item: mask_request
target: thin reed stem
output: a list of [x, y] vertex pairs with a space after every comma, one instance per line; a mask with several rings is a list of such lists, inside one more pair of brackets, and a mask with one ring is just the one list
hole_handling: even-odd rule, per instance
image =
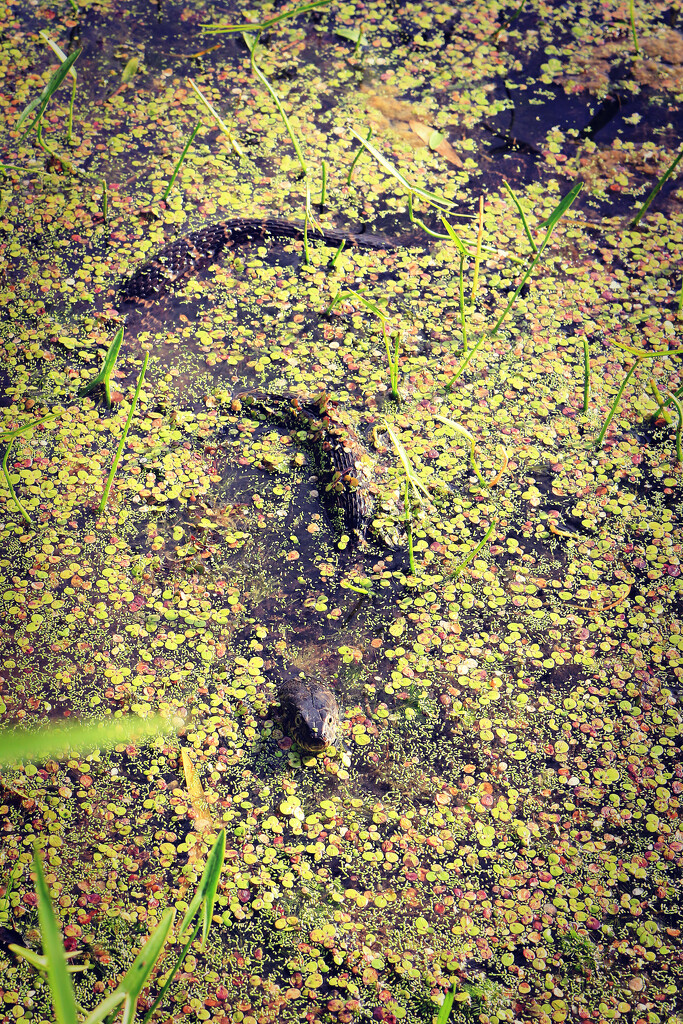
[[120, 442], [117, 449], [98, 510], [100, 514], [104, 511], [107, 501], [113, 480], [115, 476], [130, 426], [140, 392], [144, 379], [150, 353], [146, 352], [134, 396], [132, 400]]

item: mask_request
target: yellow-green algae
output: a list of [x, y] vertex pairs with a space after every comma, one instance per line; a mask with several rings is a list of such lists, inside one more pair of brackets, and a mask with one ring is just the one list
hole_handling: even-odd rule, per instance
[[[458, 276], [453, 251], [438, 243], [379, 254], [343, 254], [335, 272], [317, 248], [308, 267], [292, 252], [273, 261], [262, 248], [236, 254], [159, 311], [159, 333], [141, 333], [131, 316], [114, 386], [124, 400], [111, 411], [75, 393], [96, 371], [114, 333], [115, 283], [172, 238], [212, 220], [274, 211], [300, 221], [307, 192], [282, 124], [237, 41], [201, 35], [200, 25], [223, 14], [188, 6], [171, 22], [162, 11], [77, 2], [78, 12], [5, 4], [1, 68], [5, 139], [0, 211], [7, 266], [2, 337], [8, 431], [52, 410], [60, 415], [12, 448], [13, 484], [39, 528], [27, 532], [7, 491], [2, 491], [3, 715], [19, 727], [52, 716], [165, 712], [177, 722], [180, 744], [192, 753], [215, 827], [226, 826], [229, 851], [210, 948], [187, 958], [167, 1015], [221, 1021], [429, 1021], [453, 982], [456, 1020], [675, 1020], [680, 1004], [681, 733], [680, 480], [672, 427], [651, 425], [653, 378], [664, 395], [682, 384], [677, 350], [682, 236], [680, 189], [664, 190], [637, 231], [625, 228], [679, 145], [671, 124], [680, 104], [681, 37], [662, 4], [635, 5], [642, 59], [634, 58], [624, 3], [502, 6], [498, 4], [346, 4], [273, 30], [259, 58], [302, 142], [314, 183], [323, 158], [330, 166], [329, 215], [415, 240], [397, 183], [364, 156], [343, 185], [354, 151], [347, 127], [366, 131], [408, 178], [456, 202], [456, 230], [474, 248], [478, 195], [485, 195], [485, 257], [468, 337], [472, 347], [503, 309], [528, 242], [501, 180], [510, 179], [534, 227], [581, 176], [586, 186], [500, 336], [485, 341], [462, 376]], [[30, 844], [38, 836], [67, 944], [92, 966], [77, 981], [83, 1005], [94, 1003], [168, 904], [183, 908], [210, 842], [187, 790], [177, 742], [8, 771], [3, 782], [2, 886], [13, 875], [0, 923], [37, 945]], [[236, 390], [255, 385], [302, 393], [326, 389], [370, 438], [386, 500], [378, 506], [378, 526], [395, 529], [403, 469], [381, 424], [385, 416], [432, 497], [413, 512], [417, 576], [410, 576], [402, 549], [354, 553], [328, 522], [306, 438], [275, 420], [254, 420], [233, 401]], [[72, 176], [10, 127], [53, 68], [40, 28], [63, 46], [77, 28], [89, 43], [79, 60]], [[292, 749], [274, 710], [277, 674], [285, 666], [333, 680], [345, 712], [339, 748], [315, 759]], [[398, 408], [392, 406], [383, 337], [370, 315], [347, 304], [325, 321], [319, 317], [340, 287], [386, 301], [391, 328], [402, 331]], [[3, 1003], [12, 1019], [49, 1020], [46, 987], [1, 951]], [[198, 110], [189, 75], [220, 110], [248, 155], [240, 161], [209, 121], [189, 151], [167, 205], [158, 204]], [[146, 348], [150, 365], [107, 510], [96, 512]], [[581, 133], [612, 87], [634, 105], [613, 130]], [[445, 131], [463, 166], [448, 164], [409, 128], [411, 119]], [[57, 153], [64, 145], [68, 89], [48, 107], [45, 132]], [[448, 417], [473, 434], [486, 489], [472, 474], [468, 451], [436, 415]], [[594, 443], [635, 355], [644, 352], [599, 450]], [[511, 103], [521, 115], [500, 152], [482, 122], [506, 129]], [[361, 24], [365, 41], [357, 52], [332, 30]], [[458, 576], [452, 575], [494, 523], [489, 545]], [[583, 338], [588, 337], [591, 402], [584, 415]], [[122, 70], [135, 55], [139, 73], [119, 92]], [[101, 220], [102, 178], [109, 188], [108, 224]], [[235, 4], [235, 20], [268, 14]]]

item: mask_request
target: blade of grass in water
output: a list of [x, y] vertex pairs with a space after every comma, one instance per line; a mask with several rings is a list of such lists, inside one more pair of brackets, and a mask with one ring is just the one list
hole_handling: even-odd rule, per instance
[[596, 442], [595, 447], [601, 447], [608, 428], [615, 414], [626, 386], [641, 360], [636, 360], [625, 376], [609, 411], [604, 424]]
[[327, 162], [322, 159], [322, 174], [321, 193], [319, 202], [320, 212], [322, 212], [325, 204], [328, 170]]
[[[67, 131], [67, 143], [70, 145], [72, 141], [73, 117], [73, 113], [77, 83], [77, 75], [74, 68], [70, 67], [68, 74], [72, 79], [72, 86], [69, 107]], [[50, 39], [43, 29], [39, 34], [59, 58], [63, 62], [67, 61], [68, 57], [57, 44]]]
[[212, 918], [214, 905], [225, 855], [225, 829], [219, 833], [210, 853], [196, 892], [180, 926], [179, 935], [183, 934], [197, 913], [201, 911], [191, 934], [168, 976], [165, 983], [155, 1001], [143, 1019], [142, 1024], [148, 1024], [177, 974], [201, 927], [203, 927], [202, 948], [205, 946]]
[[106, 226], [108, 218], [108, 188], [106, 179], [102, 176], [102, 214], [103, 222]]
[[218, 24], [202, 26], [200, 31], [208, 34], [242, 32], [260, 33], [278, 23], [320, 7], [329, 5], [332, 0], [314, 0], [312, 2], [273, 17], [261, 23], [245, 23], [233, 25], [222, 25]]
[[36, 877], [36, 892], [38, 904], [38, 916], [44, 955], [47, 961], [47, 975], [56, 1021], [60, 1024], [77, 1024], [77, 1007], [73, 985], [68, 971], [65, 950], [43, 870], [40, 856], [37, 845], [34, 845], [33, 866]]
[[79, 48], [68, 57], [53, 74], [40, 96], [29, 103], [20, 116], [14, 128], [18, 131], [24, 122], [37, 107], [38, 112], [32, 122], [24, 131], [22, 137], [32, 130], [40, 121], [52, 96], [60, 86], [68, 74], [71, 68], [82, 52], [82, 48]]
[[410, 486], [408, 478], [406, 475], [404, 491], [404, 504], [406, 531], [408, 540], [409, 560], [411, 575], [417, 576], [414, 558], [414, 548], [413, 539], [412, 518], [409, 492]]
[[419, 499], [420, 492], [422, 492], [429, 501], [432, 501], [428, 490], [417, 475], [411, 462], [404, 448], [399, 439], [388, 422], [384, 420], [384, 427], [389, 435], [405, 471], [407, 480], [411, 483]]
[[355, 129], [349, 128], [350, 133], [380, 164], [389, 173], [399, 181], [408, 192], [418, 196], [437, 208], [447, 210], [453, 207], [454, 203], [436, 194], [410, 183], [400, 171], [378, 150], [368, 140], [363, 138]]
[[136, 389], [127, 418], [119, 445], [116, 452], [105, 488], [98, 510], [100, 514], [104, 511], [113, 480], [116, 473], [119, 462], [127, 436], [144, 378], [149, 358], [148, 351], [145, 355], [142, 369], [140, 373]]
[[562, 200], [547, 220], [543, 222], [543, 226], [547, 225], [546, 233], [540, 246], [537, 250], [533, 261], [524, 275], [508, 304], [496, 323], [492, 331], [492, 336], [496, 335], [511, 309], [531, 274], [539, 262], [543, 252], [548, 243], [557, 223], [573, 203], [582, 187], [583, 182], [578, 182]]
[[108, 407], [111, 407], [110, 378], [115, 366], [118, 355], [124, 336], [124, 326], [122, 325], [117, 332], [105, 356], [102, 367], [98, 374], [87, 384], [80, 388], [76, 395], [83, 398], [100, 384], [104, 386], [106, 399]]
[[537, 252], [537, 247], [530, 230], [523, 210], [517, 198], [506, 180], [503, 183], [519, 214], [527, 237], [531, 246], [533, 253]]
[[629, 228], [636, 227], [665, 183], [674, 171], [683, 157], [683, 146], [672, 162], [653, 188], [645, 202], [637, 214], [629, 224]]
[[241, 157], [245, 154], [234, 138], [230, 130], [221, 117], [193, 80], [189, 77], [188, 81], [192, 88], [211, 116], [215, 121], [228, 140], [236, 154]]
[[33, 528], [34, 523], [18, 497], [16, 493], [9, 474], [8, 462], [12, 446], [16, 438], [29, 431], [39, 424], [52, 419], [59, 415], [56, 413], [51, 413], [18, 428], [12, 431], [4, 432], [2, 439], [9, 441], [2, 462], [2, 469], [6, 484], [11, 496], [25, 521]]
[[243, 33], [243, 37], [250, 52], [251, 64], [252, 72], [265, 87], [271, 96], [279, 112], [294, 148], [302, 169], [303, 176], [307, 178], [308, 170], [299, 143], [295, 135], [288, 118], [279, 98], [263, 73], [256, 64], [255, 59], [255, 51], [258, 40], [256, 36], [251, 36], [247, 33]]
[[51, 759], [61, 758], [73, 752], [84, 754], [97, 749], [110, 749], [122, 743], [129, 745], [140, 743], [160, 735], [169, 735], [175, 732], [173, 724], [169, 719], [155, 716], [144, 719], [130, 716], [117, 719], [110, 718], [105, 722], [86, 722], [75, 724], [71, 721], [52, 724], [43, 728], [26, 730], [8, 729], [0, 730], [0, 765], [39, 764]]
[[[522, 277], [512, 297], [498, 319], [491, 332], [491, 338], [495, 336], [512, 308], [516, 300], [539, 261], [557, 223], [575, 200], [582, 186], [583, 182], [578, 182], [562, 200], [548, 218], [539, 226], [547, 229], [542, 242], [536, 253], [532, 262]], [[447, 391], [451, 390], [455, 382], [462, 374], [472, 358], [482, 345], [487, 335], [483, 333], [478, 342], [472, 347], [464, 358], [447, 387]]]
[[454, 1000], [455, 992], [455, 985], [453, 984], [445, 996], [437, 1017], [437, 1024], [447, 1024], [450, 1016]]
[[480, 471], [476, 457], [476, 444], [474, 436], [465, 428], [451, 419], [434, 413], [434, 418], [443, 423], [468, 440], [470, 448], [470, 459], [472, 467], [480, 483], [484, 487], [488, 486]]
[[634, 0], [629, 0], [629, 18], [634, 48], [635, 55], [640, 57], [640, 52], [637, 35], [635, 20], [635, 13]]
[[[347, 186], [351, 184], [353, 172], [363, 152], [363, 148], [360, 148], [354, 157], [349, 170], [346, 182]], [[373, 132], [372, 128], [369, 128], [365, 141], [369, 141], [372, 136]]]
[[456, 568], [451, 575], [456, 578], [457, 578], [466, 566], [473, 560], [486, 544], [488, 541], [495, 528], [496, 524], [492, 522], [481, 541], [476, 546]]
[[199, 120], [187, 140], [173, 171], [168, 184], [161, 197], [161, 201], [165, 201], [170, 193], [172, 189], [188, 151], [201, 127], [203, 123]]

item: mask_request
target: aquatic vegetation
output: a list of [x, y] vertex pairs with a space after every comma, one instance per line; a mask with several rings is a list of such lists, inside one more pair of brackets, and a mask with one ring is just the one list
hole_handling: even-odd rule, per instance
[[101, 370], [90, 382], [80, 388], [77, 393], [79, 397], [84, 397], [101, 384], [104, 386], [107, 407], [111, 407], [111, 376], [114, 370], [124, 336], [125, 325], [122, 325], [117, 332], [105, 356]]
[[24, 507], [17, 495], [9, 472], [8, 463], [14, 441], [19, 437], [29, 432], [36, 426], [42, 423], [50, 421], [60, 414], [51, 413], [43, 416], [38, 419], [23, 425], [11, 431], [4, 431], [0, 439], [8, 442], [2, 462], [2, 470], [9, 493], [25, 521], [32, 527], [34, 524], [29, 514]]
[[[14, 943], [9, 947], [13, 952], [47, 977], [57, 1024], [76, 1024], [79, 1016], [71, 974], [83, 968], [69, 966], [37, 845], [33, 855], [33, 867], [36, 878], [37, 907], [43, 950], [42, 956]], [[138, 998], [160, 959], [174, 923], [175, 909], [168, 909], [139, 952], [134, 962], [115, 988], [95, 1009], [85, 1016], [86, 1024], [113, 1019], [122, 1008], [124, 1024], [131, 1024], [135, 1018]], [[178, 932], [178, 940], [188, 931], [196, 917], [193, 930], [171, 969], [157, 998], [143, 1019], [143, 1024], [147, 1024], [162, 1001], [181, 967], [198, 933], [202, 928], [202, 945], [206, 944], [225, 853], [225, 833], [222, 829], [213, 845], [196, 892], [184, 916]]]
[[[49, 103], [68, 75], [72, 74], [72, 68], [82, 51], [80, 47], [67, 57], [51, 41], [46, 39], [51, 48], [57, 52], [62, 63], [52, 76], [44, 88], [39, 97], [35, 98], [24, 108], [15, 125], [16, 130], [20, 129], [33, 113], [37, 111], [31, 122], [23, 131], [24, 137], [35, 128], [37, 133], [37, 140], [39, 144], [48, 155], [61, 161], [71, 170], [71, 163], [63, 155], [59, 155], [48, 146], [43, 137], [42, 133], [43, 119]], [[74, 94], [75, 90], [75, 71], [73, 71], [73, 84], [69, 109], [68, 127], [67, 132], [69, 142], [71, 139]]]
[[102, 512], [106, 506], [109, 494], [118, 466], [138, 400], [148, 363], [149, 353], [146, 352], [144, 358], [143, 365], [139, 375], [136, 388], [127, 416], [119, 443], [110, 470], [99, 507], [99, 511]]
[[672, 176], [678, 165], [683, 158], [683, 146], [681, 148], [672, 161], [658, 180], [645, 201], [634, 218], [630, 222], [629, 227], [633, 228], [637, 226], [649, 208], [651, 204], [657, 196], [668, 179]]
[[[678, 330], [683, 239], [676, 167], [635, 229], [626, 226], [679, 150], [680, 32], [663, 0], [636, 6], [640, 59], [634, 59], [626, 5], [542, 6], [369, 4], [323, 6], [271, 25], [256, 60], [280, 99], [307, 159], [306, 180], [277, 107], [253, 73], [239, 37], [196, 37], [207, 14], [190, 2], [172, 19], [157, 5], [84, 2], [75, 18], [69, 5], [21, 10], [28, 41], [1, 40], [0, 89], [10, 114], [3, 145], [0, 207], [6, 262], [1, 343], [7, 426], [59, 409], [58, 427], [14, 446], [8, 465], [14, 489], [40, 530], [30, 530], [5, 486], [0, 504], [2, 630], [13, 638], [0, 667], [0, 712], [19, 731], [46, 720], [159, 716], [178, 723], [181, 745], [163, 736], [3, 768], [0, 921], [13, 940], [40, 953], [31, 863], [36, 838], [70, 964], [93, 966], [72, 976], [75, 999], [91, 1012], [126, 973], [168, 906], [185, 913], [216, 830], [225, 828], [226, 856], [205, 948], [194, 942], [153, 1020], [319, 1021], [433, 1024], [449, 991], [452, 1024], [540, 1021], [675, 1019], [681, 988], [680, 888], [681, 467], [676, 460], [683, 402]], [[153, 350], [106, 508], [95, 509], [126, 419], [73, 394], [100, 371], [118, 286], [175, 239], [238, 215], [305, 220], [309, 243], [240, 242], [155, 304], [147, 321], [130, 310], [117, 365], [118, 390], [132, 397], [144, 352]], [[277, 413], [277, 401], [323, 393], [368, 450], [375, 523], [364, 550], [338, 531], [307, 424]], [[40, 28], [63, 40], [79, 23], [88, 44], [79, 58], [71, 160], [88, 173], [71, 177], [10, 126], [46, 78]], [[291, 746], [276, 712], [278, 680], [290, 670], [324, 679], [341, 706], [339, 747], [311, 756]], [[14, 1018], [53, 1019], [47, 984], [0, 947], [0, 1000]], [[311, 244], [323, 160], [325, 217], [407, 242], [382, 251], [348, 245], [330, 269], [331, 249]], [[237, 161], [218, 127], [196, 135], [166, 203], [158, 203], [190, 130], [201, 115], [189, 75], [239, 138], [245, 157]], [[579, 179], [585, 183], [496, 335], [489, 334], [535, 257], [524, 224], [540, 248], [547, 218]], [[219, 19], [249, 32], [296, 8], [238, 4]], [[43, 118], [47, 143], [66, 133], [70, 90], [61, 87]], [[348, 132], [350, 124], [400, 173], [409, 189]], [[239, 397], [250, 390], [272, 399], [258, 416]], [[163, 975], [141, 993], [140, 1018], [163, 986]], [[436, 208], [411, 190], [413, 182], [453, 205]], [[431, 499], [412, 483], [384, 421]], [[133, 56], [141, 58], [133, 84], [116, 92]], [[108, 225], [102, 230], [102, 180], [107, 180]], [[350, 293], [330, 316], [321, 312], [338, 293]], [[465, 373], [454, 375], [483, 335]]]

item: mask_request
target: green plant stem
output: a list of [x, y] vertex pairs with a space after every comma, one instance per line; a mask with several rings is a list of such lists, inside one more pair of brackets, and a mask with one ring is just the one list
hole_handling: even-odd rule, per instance
[[637, 214], [629, 224], [629, 228], [636, 227], [665, 183], [672, 174], [683, 157], [683, 146], [670, 165], [651, 191], [647, 199]]
[[390, 338], [387, 334], [385, 322], [382, 326], [390, 374], [391, 391], [393, 399], [397, 402], [399, 401], [398, 388], [399, 355], [400, 335], [398, 330], [394, 332], [395, 342], [393, 356], [391, 349]]
[[467, 330], [464, 295], [464, 268], [465, 254], [461, 253], [459, 263], [459, 300], [463, 347], [463, 351], [466, 352], [468, 347]]
[[596, 442], [595, 447], [599, 448], [602, 444], [607, 430], [615, 414], [626, 386], [631, 377], [638, 366], [640, 361], [636, 360], [625, 376], [609, 411], [604, 424]]
[[335, 267], [338, 259], [345, 247], [347, 241], [342, 240], [330, 262], [331, 267]]
[[31, 528], [33, 528], [33, 522], [16, 493], [10, 478], [7, 464], [13, 442], [13, 438], [8, 445], [2, 463], [2, 469], [5, 479], [5, 481], [11, 496], [24, 519]]
[[117, 469], [135, 409], [144, 378], [150, 354], [146, 351], [142, 368], [138, 380], [136, 389], [126, 421], [120, 442], [117, 449], [98, 510], [100, 514], [104, 511], [113, 480], [116, 473]]
[[492, 336], [495, 336], [503, 323], [528, 279], [538, 263], [558, 221], [571, 205], [575, 199], [582, 186], [580, 181], [571, 190], [549, 217], [547, 221], [548, 227], [541, 245], [537, 250], [534, 259], [522, 278], [511, 299], [496, 323], [492, 331]]
[[582, 339], [584, 362], [584, 389], [583, 412], [585, 413], [588, 411], [590, 395], [590, 372], [589, 357], [588, 340], [585, 334]]
[[479, 222], [473, 272], [471, 296], [471, 311], [474, 312], [477, 291], [478, 289], [479, 273], [482, 249], [484, 224], [483, 222], [484, 206], [483, 196], [480, 196], [479, 207]]
[[416, 571], [414, 556], [413, 536], [412, 525], [412, 519], [409, 496], [410, 484], [408, 477], [405, 480], [404, 497], [405, 519], [408, 542], [409, 560], [411, 575], [416, 576]]
[[173, 171], [171, 178], [160, 200], [165, 202], [172, 189], [188, 151], [194, 140], [202, 124], [201, 119], [195, 126], [187, 140]]
[[298, 15], [329, 4], [332, 0], [314, 0], [312, 2], [273, 17], [259, 24], [253, 23], [247, 23], [226, 26], [216, 25], [203, 26], [200, 30], [204, 33], [212, 34], [238, 32], [256, 32], [260, 33], [274, 25], [284, 20], [298, 16]]
[[507, 182], [508, 181], [504, 181], [503, 184], [514, 204], [521, 218], [524, 229], [532, 250], [535, 254], [538, 248], [533, 238], [524, 213], [520, 203]]
[[265, 87], [271, 96], [276, 106], [284, 124], [293, 146], [302, 169], [304, 178], [308, 176], [307, 166], [298, 141], [295, 135], [286, 113], [279, 98], [263, 73], [256, 64], [254, 55], [256, 47], [256, 41], [252, 41], [254, 45], [247, 44], [250, 50], [251, 66], [252, 72]]
[[324, 159], [322, 162], [322, 177], [320, 201], [319, 204], [320, 208], [320, 212], [322, 212], [325, 204], [327, 183], [328, 171], [328, 167], [327, 163]]
[[106, 179], [103, 176], [102, 181], [102, 211], [103, 223], [106, 225], [108, 217], [108, 188]]
[[199, 916], [194, 929], [188, 941], [179, 955], [173, 968], [170, 972], [163, 986], [153, 1004], [143, 1019], [142, 1024], [148, 1024], [154, 1013], [162, 1001], [186, 957], [202, 925], [202, 917]]
[[629, 0], [629, 17], [632, 36], [634, 47], [635, 55], [640, 56], [635, 20], [635, 15], [634, 0]]
[[447, 234], [443, 234], [436, 232], [428, 227], [422, 220], [414, 215], [413, 206], [413, 193], [409, 191], [408, 198], [408, 210], [411, 223], [415, 224], [423, 230], [430, 237], [441, 240], [450, 240], [450, 236]]
[[[352, 180], [352, 176], [356, 166], [363, 152], [362, 146], [355, 155], [349, 170], [346, 181], [346, 185], [349, 186]], [[368, 142], [372, 136], [373, 132], [372, 128], [369, 128], [366, 139]]]
[[72, 84], [68, 114], [67, 131], [67, 144], [71, 146], [73, 133], [73, 114], [77, 83], [75, 76], [72, 80]]
[[33, 523], [18, 497], [15, 491], [9, 475], [8, 465], [8, 461], [12, 446], [16, 438], [31, 430], [36, 426], [42, 423], [55, 418], [58, 413], [50, 413], [11, 431], [4, 431], [5, 438], [8, 442], [7, 448], [2, 463], [2, 469], [8, 489], [22, 516], [31, 527], [33, 527]]
[[456, 568], [451, 575], [457, 578], [462, 571], [476, 556], [486, 544], [488, 540], [495, 528], [496, 524], [492, 522], [481, 541], [476, 546]]
[[676, 442], [677, 460], [679, 465], [683, 464], [683, 454], [681, 442], [681, 436], [683, 429], [683, 407], [678, 398], [672, 394], [671, 399], [674, 404], [675, 405], [678, 417], [678, 422], [676, 432]]
[[655, 418], [661, 413], [667, 424], [670, 425], [672, 421], [671, 417], [666, 407], [670, 403], [672, 396], [670, 395], [666, 399], [662, 397], [653, 378], [650, 383], [650, 388], [654, 398], [657, 403], [658, 407], [655, 411], [649, 418], [651, 420]]

